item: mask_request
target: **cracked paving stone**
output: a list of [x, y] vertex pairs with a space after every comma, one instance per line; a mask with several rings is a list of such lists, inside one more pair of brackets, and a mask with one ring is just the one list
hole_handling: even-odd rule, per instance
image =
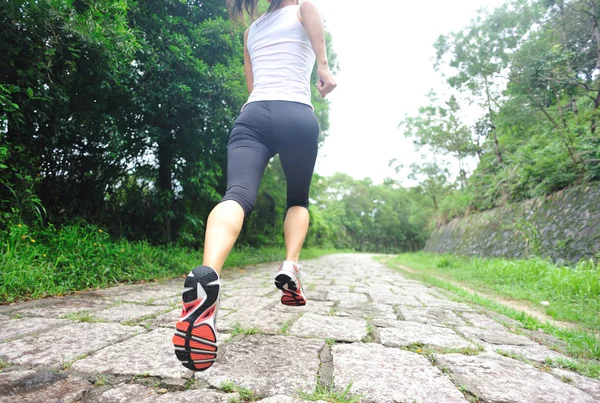
[[77, 313], [84, 313], [88, 312], [91, 314], [95, 311], [109, 307], [108, 306], [108, 302], [101, 300], [95, 300], [76, 298], [62, 298], [60, 299], [49, 299], [47, 305], [41, 306], [34, 306], [23, 309], [20, 309], [15, 312], [28, 317], [57, 318], [62, 318], [67, 315]]
[[[304, 403], [309, 401], [302, 400], [288, 396], [280, 395], [276, 395], [278, 396], [273, 396], [268, 398], [257, 401], [257, 403]], [[315, 403], [328, 403], [322, 400], [320, 400], [318, 401], [312, 401]]]
[[261, 310], [263, 311], [248, 310], [243, 308], [237, 311], [223, 317], [217, 321], [217, 327], [220, 332], [231, 332], [237, 324], [244, 328], [254, 328], [259, 330], [259, 332], [267, 334], [278, 334], [285, 323], [290, 322], [298, 318], [301, 314], [297, 313], [286, 313]]
[[500, 331], [498, 330], [488, 330], [465, 326], [457, 327], [457, 330], [470, 339], [475, 339], [489, 344], [498, 345], [503, 345], [524, 346], [535, 345], [536, 343], [527, 337], [511, 333], [505, 330]]
[[244, 307], [251, 307], [257, 311], [261, 310], [265, 308], [274, 302], [274, 298], [261, 297], [247, 296], [233, 296], [231, 297], [222, 297], [220, 303], [220, 308], [228, 310], [237, 310]]
[[[71, 323], [70, 321], [61, 319], [29, 318], [23, 318], [17, 319], [2, 320], [0, 328], [0, 343], [10, 339], [14, 339], [26, 336], [40, 331], [53, 329], [54, 328], [67, 325]], [[4, 346], [0, 344], [0, 355], [3, 355]]]
[[97, 295], [105, 298], [109, 298], [114, 301], [129, 302], [152, 305], [160, 305], [165, 304], [165, 300], [170, 300], [176, 296], [180, 297], [180, 292], [175, 292], [167, 287], [161, 288], [161, 286], [152, 285], [148, 286], [140, 285], [128, 285], [124, 286], [119, 286], [101, 290], [94, 291], [89, 293], [83, 294], [85, 296], [92, 296]]
[[231, 401], [240, 396], [236, 393], [225, 393], [207, 389], [196, 389], [183, 392], [175, 392], [163, 394], [157, 394], [154, 390], [138, 384], [121, 384], [112, 389], [104, 392], [98, 396], [94, 396], [90, 402], [99, 403], [138, 403], [142, 402], [155, 403], [226, 403]]
[[22, 371], [15, 371], [0, 373], [0, 402], [5, 403], [28, 402], [69, 402], [80, 401], [84, 394], [93, 386], [86, 380], [77, 378], [60, 373], [46, 372], [41, 373], [31, 370], [26, 370]]
[[438, 365], [448, 367], [456, 384], [463, 385], [482, 400], [489, 403], [502, 402], [527, 403], [591, 403], [595, 401], [591, 396], [545, 372], [540, 371], [528, 364], [492, 353], [486, 353], [476, 356], [469, 356], [458, 354], [437, 355]]
[[551, 373], [563, 382], [567, 383], [579, 389], [588, 394], [600, 402], [600, 381], [592, 379], [587, 378], [579, 374], [564, 369], [552, 368]]
[[133, 336], [145, 330], [139, 327], [124, 326], [110, 323], [77, 323], [44, 332], [37, 336], [28, 336], [24, 338], [11, 341], [1, 345], [2, 350], [0, 354], [6, 356], [12, 363], [23, 365], [50, 365], [55, 367], [96, 351]]
[[393, 305], [419, 307], [423, 306], [417, 299], [411, 296], [400, 295], [394, 294], [369, 294], [374, 302], [379, 303]]
[[393, 348], [387, 348], [377, 344], [337, 344], [332, 347], [335, 386], [336, 390], [343, 390], [351, 383], [350, 393], [354, 395], [361, 395], [361, 402], [378, 403], [413, 402], [426, 403], [430, 402], [461, 403], [467, 402], [463, 396], [446, 376], [438, 369], [430, 364], [426, 358], [417, 354]]
[[338, 306], [343, 309], [343, 308], [352, 307], [359, 305], [366, 305], [369, 301], [368, 297], [364, 294], [361, 294], [353, 292], [336, 292], [330, 291], [328, 294], [327, 299], [331, 301], [338, 301]]
[[467, 321], [474, 327], [483, 328], [483, 329], [492, 330], [504, 331], [505, 327], [501, 324], [485, 315], [479, 313], [471, 312], [461, 312], [461, 316]]
[[316, 387], [316, 375], [320, 364], [318, 354], [324, 346], [324, 341], [282, 336], [253, 335], [234, 340], [223, 345], [223, 355], [208, 371], [196, 373], [196, 379], [208, 382], [210, 386], [217, 388], [224, 382], [229, 380], [240, 386], [249, 388], [260, 396], [272, 396], [280, 394], [292, 395], [300, 391], [311, 393]]
[[310, 337], [329, 338], [338, 341], [357, 342], [363, 339], [367, 334], [367, 326], [366, 321], [362, 320], [347, 318], [327, 316], [323, 316], [307, 313], [300, 318], [290, 329], [290, 334], [302, 337]]
[[157, 315], [172, 308], [168, 306], [147, 305], [131, 304], [127, 303], [125, 304], [121, 304], [110, 308], [95, 312], [93, 316], [101, 320], [111, 322], [122, 322], [140, 319], [146, 316]]
[[417, 343], [421, 343], [430, 346], [445, 348], [460, 348], [475, 347], [474, 345], [458, 335], [451, 329], [444, 327], [411, 322], [397, 321], [387, 323], [393, 327], [379, 328], [379, 334], [382, 345], [390, 347], [399, 347], [406, 346]]
[[314, 314], [321, 315], [327, 315], [331, 312], [331, 308], [334, 306], [334, 302], [328, 301], [319, 301], [308, 299], [307, 305], [303, 306], [288, 306], [284, 305], [279, 302], [272, 308], [272, 311], [278, 312], [291, 313], [297, 313], [304, 314], [309, 312]]
[[267, 288], [263, 287], [249, 288], [241, 288], [233, 289], [223, 288], [223, 295], [228, 297], [237, 296], [252, 296], [263, 297], [278, 291], [276, 287], [272, 286]]
[[88, 357], [73, 364], [73, 369], [84, 373], [105, 373], [119, 375], [134, 375], [145, 374], [151, 376], [180, 379], [189, 377], [191, 372], [182, 365], [176, 358], [171, 340], [174, 332], [169, 329], [159, 328], [149, 333], [141, 334], [123, 342], [112, 345]]
[[417, 322], [427, 324], [442, 324], [454, 326], [460, 326], [465, 325], [465, 321], [453, 312], [451, 311], [452, 310], [428, 307], [413, 308], [407, 307], [401, 307], [400, 310], [406, 321]]
[[566, 359], [569, 358], [544, 346], [535, 343], [527, 346], [503, 345], [491, 345], [486, 343], [482, 343], [487, 351], [501, 351], [519, 355], [531, 361], [542, 363], [544, 363], [548, 357], [553, 359], [557, 358]]
[[341, 316], [348, 316], [358, 318], [371, 318], [374, 320], [397, 320], [397, 315], [392, 306], [390, 305], [374, 303], [369, 303], [363, 305], [348, 307], [342, 307], [336, 308], [340, 310], [336, 315]]

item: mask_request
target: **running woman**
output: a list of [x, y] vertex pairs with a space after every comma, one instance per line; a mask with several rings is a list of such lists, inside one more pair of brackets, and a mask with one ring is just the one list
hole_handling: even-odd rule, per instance
[[[268, 11], [253, 23], [244, 35], [244, 66], [249, 98], [232, 129], [228, 145], [227, 190], [222, 202], [213, 209], [207, 221], [203, 261], [202, 265], [192, 270], [185, 281], [182, 295], [183, 307], [173, 340], [176, 356], [186, 368], [196, 371], [204, 371], [212, 366], [217, 355], [216, 320], [220, 294], [220, 271], [241, 230], [244, 220], [252, 211], [266, 165], [274, 155], [279, 154], [287, 183], [287, 212], [284, 224], [286, 257], [274, 278], [275, 286], [282, 291], [281, 302], [292, 307], [306, 305], [306, 297], [302, 289], [298, 260], [309, 226], [308, 206], [310, 185], [318, 150], [319, 127], [311, 102], [310, 78], [316, 59], [318, 78], [318, 91], [323, 98], [337, 87], [327, 61], [323, 19], [317, 7], [311, 1], [289, 0], [268, 0], [270, 4]], [[239, 17], [245, 11], [253, 16], [258, 0], [233, 0], [233, 14]]]

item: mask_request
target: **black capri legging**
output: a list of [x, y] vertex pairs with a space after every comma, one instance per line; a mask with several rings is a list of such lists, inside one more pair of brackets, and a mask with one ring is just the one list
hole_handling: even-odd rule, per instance
[[249, 216], [254, 207], [263, 173], [269, 161], [275, 154], [279, 153], [287, 184], [287, 209], [296, 206], [308, 207], [310, 185], [318, 150], [319, 126], [313, 109], [309, 106], [301, 103], [285, 101], [260, 101], [247, 104], [232, 129], [228, 145], [227, 191], [222, 201], [231, 200], [238, 202], [243, 208], [245, 217]]

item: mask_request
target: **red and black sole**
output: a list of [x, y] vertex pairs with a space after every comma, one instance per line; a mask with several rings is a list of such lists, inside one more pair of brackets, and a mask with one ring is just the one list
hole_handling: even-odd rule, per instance
[[[172, 339], [177, 359], [187, 368], [194, 371], [204, 371], [211, 367], [216, 359], [218, 351], [216, 333], [214, 327], [205, 321], [218, 313], [217, 309], [220, 285], [216, 284], [208, 285], [218, 280], [218, 276], [214, 270], [205, 266], [199, 266], [191, 272], [195, 275], [186, 277], [184, 286], [186, 290], [182, 295], [184, 306], [189, 306], [194, 309], [193, 303], [198, 300], [198, 282], [206, 294], [205, 302], [186, 318], [177, 322], [176, 327], [176, 332]], [[200, 324], [194, 325], [197, 321]], [[216, 323], [213, 318], [212, 323]]]
[[281, 303], [288, 306], [302, 306], [306, 305], [306, 299], [301, 292], [293, 278], [286, 274], [282, 273], [276, 276], [275, 281], [275, 286], [282, 291]]

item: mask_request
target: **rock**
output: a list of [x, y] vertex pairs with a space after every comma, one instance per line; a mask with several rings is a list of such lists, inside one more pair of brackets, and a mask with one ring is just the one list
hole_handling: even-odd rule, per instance
[[487, 330], [475, 328], [473, 327], [463, 326], [456, 329], [467, 337], [477, 342], [481, 341], [489, 344], [498, 345], [503, 345], [524, 346], [535, 345], [536, 343], [527, 337], [511, 333], [505, 330]]
[[474, 327], [481, 328], [489, 330], [495, 330], [502, 331], [506, 328], [501, 324], [485, 315], [479, 313], [471, 312], [462, 312], [461, 314], [462, 318], [469, 322]]
[[544, 403], [591, 403], [595, 400], [590, 396], [576, 388], [557, 379], [552, 375], [540, 371], [530, 365], [492, 353], [485, 353], [477, 356], [468, 356], [456, 354], [441, 355], [437, 356], [438, 365], [447, 367], [452, 373], [452, 377], [457, 385], [463, 385], [471, 392], [486, 402]]
[[[16, 339], [38, 332], [51, 329], [70, 324], [70, 321], [57, 319], [33, 318], [23, 318], [19, 319], [12, 319], [0, 320], [0, 343], [12, 339]], [[3, 355], [4, 346], [0, 344], [0, 355]]]
[[363, 305], [369, 302], [368, 298], [365, 294], [361, 294], [352, 292], [338, 292], [330, 291], [328, 294], [327, 299], [331, 301], [338, 301], [338, 306], [342, 309], [346, 307], [351, 307]]
[[79, 401], [92, 386], [87, 380], [73, 377], [60, 373], [42, 372], [38, 372], [31, 370], [13, 371], [5, 373], [0, 373], [0, 402], [4, 403], [25, 402], [51, 402], [56, 401], [65, 402], [69, 402]]
[[133, 336], [140, 332], [144, 332], [143, 328], [103, 323], [78, 323], [46, 331], [35, 337], [30, 336], [0, 345], [2, 349], [0, 355], [4, 355], [13, 363], [23, 365], [47, 365], [55, 367], [69, 363], [78, 358], [84, 356]]
[[441, 308], [429, 307], [426, 308], [422, 307], [418, 308], [408, 307], [401, 307], [400, 310], [406, 321], [417, 322], [427, 324], [436, 324], [440, 325], [443, 324], [455, 326], [462, 326], [466, 322], [450, 310]]
[[290, 329], [290, 334], [295, 336], [310, 337], [329, 338], [338, 341], [342, 341], [355, 342], [359, 341], [367, 335], [366, 321], [354, 319], [328, 316], [323, 316], [307, 313], [300, 318]]
[[122, 304], [106, 309], [94, 313], [94, 317], [109, 322], [118, 322], [133, 321], [141, 319], [146, 316], [155, 316], [173, 308], [166, 306], [146, 305], [132, 304], [128, 303], [126, 304]]
[[379, 334], [382, 345], [390, 347], [400, 347], [418, 343], [430, 346], [444, 348], [461, 348], [474, 347], [474, 345], [456, 334], [453, 330], [445, 327], [424, 324], [412, 322], [397, 321], [390, 323], [393, 327], [379, 329]]
[[431, 365], [425, 357], [406, 351], [370, 343], [370, 344], [337, 344], [332, 347], [335, 387], [337, 391], [342, 391], [351, 383], [350, 393], [354, 395], [361, 395], [361, 402], [370, 403], [423, 402], [466, 403], [465, 399], [448, 378], [439, 370]]
[[331, 308], [334, 306], [334, 302], [330, 301], [313, 300], [307, 296], [308, 300], [307, 304], [304, 306], [287, 306], [282, 304], [278, 302], [271, 310], [276, 312], [280, 312], [291, 313], [298, 314], [296, 313], [304, 314], [308, 312], [313, 313], [319, 315], [327, 315], [331, 312]]
[[237, 324], [244, 328], [254, 328], [259, 330], [259, 332], [267, 334], [277, 334], [281, 332], [283, 327], [286, 322], [290, 322], [296, 320], [300, 315], [300, 313], [280, 313], [274, 314], [274, 312], [265, 310], [256, 311], [255, 309], [243, 309], [224, 316], [217, 322], [217, 326], [220, 332], [231, 332]]
[[228, 343], [223, 346], [223, 355], [208, 371], [197, 373], [196, 379], [208, 382], [212, 387], [219, 388], [224, 381], [232, 381], [237, 385], [249, 388], [260, 396], [271, 396], [280, 394], [291, 395], [300, 390], [308, 393], [314, 391], [316, 384], [316, 376], [319, 366], [318, 354], [324, 345], [323, 341], [280, 336], [252, 335]]
[[171, 340], [173, 335], [173, 330], [160, 328], [148, 333], [141, 334], [126, 341], [112, 345], [83, 360], [78, 361], [73, 366], [73, 370], [85, 373], [94, 373], [99, 372], [120, 375], [136, 375], [145, 374], [149, 376], [176, 378], [190, 377], [192, 372], [183, 366], [176, 358]]
[[100, 395], [93, 398], [93, 403], [189, 403], [226, 403], [232, 400], [239, 395], [229, 393], [229, 394], [207, 389], [192, 390], [181, 392], [167, 393], [166, 389], [160, 389], [156, 391], [141, 385], [135, 384], [120, 384], [114, 388], [106, 391]]
[[588, 394], [600, 402], [600, 381], [591, 379], [576, 373], [562, 369], [554, 368], [551, 371], [551, 375], [552, 374], [562, 381], [575, 387], [579, 389]]
[[258, 311], [263, 309], [274, 302], [275, 298], [260, 297], [248, 296], [235, 296], [231, 297], [222, 297], [220, 303], [220, 308], [228, 310], [238, 310], [244, 307], [251, 307]]

